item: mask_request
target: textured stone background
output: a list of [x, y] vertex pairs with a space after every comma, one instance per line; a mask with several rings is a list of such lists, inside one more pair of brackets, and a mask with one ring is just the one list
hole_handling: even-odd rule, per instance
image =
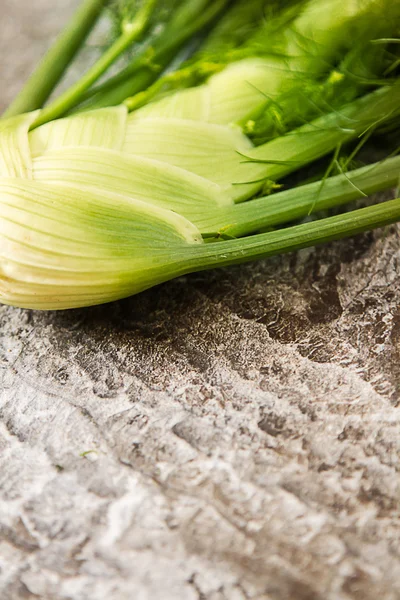
[[[52, 314], [1, 307], [0, 378], [0, 597], [4, 600], [35, 599], [67, 600], [394, 600], [400, 598], [399, 431], [400, 341], [399, 227], [246, 267], [188, 277], [128, 300], [100, 308]], [[5, 105], [77, 2], [2, 0], [0, 28], [1, 104]]]

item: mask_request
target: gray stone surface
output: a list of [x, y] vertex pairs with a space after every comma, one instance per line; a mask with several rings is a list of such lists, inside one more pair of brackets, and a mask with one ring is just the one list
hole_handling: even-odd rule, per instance
[[[393, 227], [375, 234], [244, 267], [187, 277], [123, 302], [95, 309], [56, 313], [40, 313], [3, 307], [0, 311], [0, 597], [4, 600], [30, 599], [73, 600], [391, 600], [400, 599], [399, 436], [400, 339], [399, 228]], [[76, 2], [3, 0], [0, 25], [1, 103], [8, 101]]]

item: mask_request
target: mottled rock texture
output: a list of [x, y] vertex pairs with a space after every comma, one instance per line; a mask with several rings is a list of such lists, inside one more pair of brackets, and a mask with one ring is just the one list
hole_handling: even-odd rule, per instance
[[[51, 314], [1, 307], [0, 378], [0, 595], [3, 600], [36, 599], [57, 600], [395, 600], [400, 596], [399, 446], [400, 333], [400, 228], [392, 227], [375, 234], [239, 268], [187, 277], [123, 302], [99, 308]], [[0, 28], [1, 85], [0, 104], [6, 104], [77, 2], [2, 0]]]

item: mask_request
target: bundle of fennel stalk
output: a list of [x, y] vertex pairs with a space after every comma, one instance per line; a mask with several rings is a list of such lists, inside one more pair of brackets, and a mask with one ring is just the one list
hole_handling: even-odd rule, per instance
[[[400, 121], [400, 5], [390, 0], [209, 0], [85, 0], [0, 122], [0, 302], [35, 309], [62, 309], [99, 304], [122, 298], [185, 273], [238, 263], [290, 251], [362, 232], [400, 220], [400, 199], [339, 213], [337, 207], [399, 184], [398, 136]], [[95, 64], [72, 87], [45, 104], [101, 14], [110, 18], [112, 38]], [[361, 164], [358, 153], [370, 143], [385, 145], [385, 154], [374, 164]], [[297, 170], [297, 186], [288, 188], [286, 179]]]

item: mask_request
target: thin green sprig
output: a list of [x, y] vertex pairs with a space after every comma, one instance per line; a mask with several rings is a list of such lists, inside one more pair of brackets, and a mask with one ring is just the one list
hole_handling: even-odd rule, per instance
[[73, 16], [70, 22], [41, 61], [19, 94], [5, 112], [4, 117], [9, 117], [41, 108], [65, 73], [66, 70], [76, 55], [101, 14], [108, 0], [85, 0]]
[[122, 32], [119, 38], [104, 53], [96, 63], [87, 71], [83, 77], [41, 112], [33, 127], [37, 127], [45, 123], [55, 119], [66, 113], [81, 100], [82, 94], [94, 84], [123, 53], [136, 41], [144, 34], [149, 25], [152, 12], [156, 5], [157, 0], [146, 0], [131, 21], [124, 21]]
[[[271, 165], [267, 177], [274, 179], [284, 177], [294, 170], [292, 165], [295, 160], [298, 166], [305, 165], [327, 154], [339, 144], [344, 144], [376, 127], [379, 123], [383, 123], [392, 119], [400, 114], [400, 80], [393, 85], [381, 88], [354, 101], [342, 107], [340, 112], [336, 111], [323, 116], [304, 126], [270, 142], [256, 148], [248, 153], [248, 159], [261, 164], [266, 161], [279, 159], [287, 164], [281, 164]], [[296, 144], [291, 138], [296, 136]]]

